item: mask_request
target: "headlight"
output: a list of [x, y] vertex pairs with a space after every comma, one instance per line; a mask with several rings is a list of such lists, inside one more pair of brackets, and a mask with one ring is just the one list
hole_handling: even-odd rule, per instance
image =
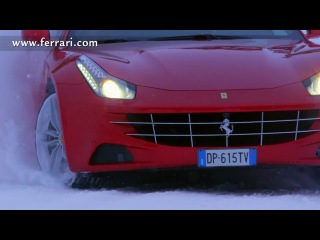
[[317, 74], [309, 78], [302, 82], [307, 89], [311, 95], [320, 95], [320, 73]]
[[99, 96], [108, 98], [119, 99], [134, 99], [136, 94], [136, 86], [125, 81], [117, 78], [110, 75], [106, 72], [97, 64], [89, 58], [85, 56], [81, 56], [76, 62], [78, 68], [86, 80], [93, 91]]

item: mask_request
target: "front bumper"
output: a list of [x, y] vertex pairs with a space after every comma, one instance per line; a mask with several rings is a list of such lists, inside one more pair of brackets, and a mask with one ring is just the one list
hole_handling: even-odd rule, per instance
[[[170, 168], [188, 166], [197, 166], [197, 155], [199, 149], [212, 149], [212, 147], [180, 147], [157, 144], [132, 137], [126, 134], [132, 132], [132, 126], [128, 125], [119, 126], [110, 122], [117, 121], [127, 121], [126, 114], [146, 113], [195, 113], [257, 111], [275, 111], [320, 109], [320, 97], [309, 96], [308, 91], [301, 91], [303, 87], [301, 83], [294, 84], [276, 89], [228, 91], [229, 99], [221, 99], [221, 91], [169, 91], [144, 87], [138, 87], [137, 98], [129, 101], [98, 98], [91, 90], [86, 83], [75, 85], [57, 84], [57, 89], [64, 135], [64, 139], [67, 156], [71, 170], [75, 172], [100, 172], [134, 170], [156, 168]], [[320, 146], [320, 133], [316, 133], [309, 136], [289, 142], [274, 145], [250, 146], [257, 148], [258, 156], [258, 164], [283, 164], [320, 165], [320, 159], [316, 155]], [[133, 161], [125, 163], [90, 164], [90, 160], [95, 151], [102, 144], [113, 144], [125, 147], [133, 156]]]

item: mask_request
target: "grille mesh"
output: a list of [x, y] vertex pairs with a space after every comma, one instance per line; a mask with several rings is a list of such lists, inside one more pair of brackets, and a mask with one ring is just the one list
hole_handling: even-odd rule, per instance
[[[193, 147], [208, 146], [215, 146], [219, 147], [228, 146], [252, 146], [276, 144], [294, 141], [320, 131], [320, 125], [314, 123], [319, 121], [318, 110], [304, 110], [300, 111], [284, 111], [262, 112], [217, 113], [155, 114], [127, 114], [127, 118], [128, 122], [110, 122], [116, 124], [129, 124], [135, 129], [136, 133], [127, 134], [130, 136], [159, 144], [175, 146], [189, 146]], [[227, 129], [233, 130], [231, 134], [227, 137], [226, 130], [220, 129], [225, 119], [229, 119], [230, 123]]]

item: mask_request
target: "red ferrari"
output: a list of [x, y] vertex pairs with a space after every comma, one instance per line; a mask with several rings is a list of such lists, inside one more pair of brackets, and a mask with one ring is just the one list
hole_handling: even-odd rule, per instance
[[41, 96], [43, 100], [36, 126], [36, 150], [42, 171], [58, 176], [74, 173], [88, 173], [191, 166], [200, 168], [221, 167], [240, 167], [264, 164], [320, 165], [320, 45], [311, 42], [309, 38], [318, 36], [319, 31], [313, 29], [306, 35], [298, 30], [74, 30], [62, 31], [53, 41], [49, 31], [39, 30], [26, 30], [22, 32], [23, 40], [36, 42], [39, 46], [52, 46], [43, 64], [43, 91]]

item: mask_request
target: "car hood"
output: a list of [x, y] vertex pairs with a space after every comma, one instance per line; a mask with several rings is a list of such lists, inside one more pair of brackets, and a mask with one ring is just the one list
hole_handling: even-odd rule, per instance
[[132, 42], [126, 43], [104, 44], [92, 49], [83, 49], [81, 53], [90, 57], [112, 75], [137, 85], [168, 90], [232, 90], [274, 88], [302, 81], [320, 70], [320, 55], [318, 46], [311, 46], [302, 41], [277, 40], [241, 39], [239, 40], [188, 41]]

